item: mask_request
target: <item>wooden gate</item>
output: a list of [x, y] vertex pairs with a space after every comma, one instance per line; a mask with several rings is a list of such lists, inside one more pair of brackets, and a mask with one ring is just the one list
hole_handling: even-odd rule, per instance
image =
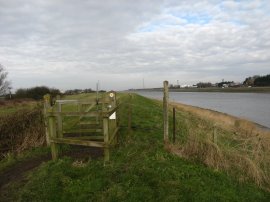
[[51, 95], [44, 95], [44, 106], [47, 140], [51, 147], [52, 157], [54, 160], [58, 158], [59, 150], [59, 144], [82, 145], [82, 146], [99, 147], [104, 148], [104, 160], [109, 161], [109, 148], [116, 143], [117, 139], [118, 123], [117, 118], [117, 110], [119, 107], [117, 104], [116, 93], [112, 91], [103, 95], [102, 98], [95, 98], [84, 100], [68, 100], [62, 99], [62, 101], [58, 95], [57, 99], [52, 103]]

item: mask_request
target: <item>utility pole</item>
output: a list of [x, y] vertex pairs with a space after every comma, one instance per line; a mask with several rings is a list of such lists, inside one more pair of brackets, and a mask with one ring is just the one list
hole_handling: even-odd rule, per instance
[[145, 89], [144, 77], [143, 80], [143, 89]]

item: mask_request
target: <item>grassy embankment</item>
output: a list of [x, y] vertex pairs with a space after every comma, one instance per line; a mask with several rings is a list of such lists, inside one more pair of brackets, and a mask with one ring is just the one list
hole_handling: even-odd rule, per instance
[[225, 114], [213, 111], [176, 103], [171, 104], [178, 109], [178, 130], [179, 138], [175, 145], [170, 146], [171, 151], [182, 157], [190, 159], [195, 159], [214, 169], [225, 171], [236, 178], [241, 181], [252, 181], [263, 188], [270, 190], [270, 131], [261, 127], [254, 123]]
[[[21, 186], [20, 190], [14, 190], [16, 200], [27, 201], [148, 201], [269, 201], [270, 196], [269, 192], [263, 191], [251, 182], [239, 182], [234, 175], [239, 176], [245, 175], [242, 173], [233, 173], [230, 176], [221, 170], [225, 170], [222, 166], [215, 169], [207, 168], [207, 165], [211, 167], [216, 166], [206, 163], [216, 159], [204, 161], [206, 156], [219, 157], [219, 153], [216, 154], [204, 148], [213, 148], [208, 145], [203, 143], [207, 134], [212, 132], [214, 122], [211, 120], [206, 120], [195, 114], [186, 110], [179, 111], [177, 115], [178, 121], [178, 133], [176, 146], [169, 147], [174, 153], [190, 159], [186, 160], [170, 153], [164, 149], [162, 133], [162, 110], [160, 102], [151, 100], [140, 96], [134, 95], [132, 100], [133, 110], [133, 130], [131, 134], [128, 134], [127, 128], [122, 127], [119, 134], [119, 146], [113, 151], [110, 163], [103, 165], [103, 160], [91, 160], [84, 162], [75, 163], [68, 157], [61, 159], [56, 162], [51, 162], [45, 163], [29, 175], [27, 184]], [[127, 107], [124, 105], [121, 109], [120, 115], [121, 119], [121, 126], [127, 126]], [[218, 129], [218, 134], [228, 135], [232, 137], [235, 132], [222, 127], [216, 126]], [[224, 139], [224, 144], [233, 149], [237, 144], [232, 145]], [[218, 149], [223, 141], [220, 136], [218, 139]], [[199, 156], [199, 152], [205, 152]], [[200, 148], [195, 151], [195, 147]], [[240, 163], [235, 160], [235, 164]], [[123, 95], [122, 99], [126, 99]], [[194, 137], [195, 133], [197, 138]]]

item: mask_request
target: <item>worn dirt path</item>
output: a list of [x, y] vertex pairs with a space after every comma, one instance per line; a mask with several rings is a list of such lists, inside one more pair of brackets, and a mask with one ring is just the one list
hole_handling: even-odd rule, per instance
[[[26, 180], [26, 174], [36, 168], [44, 162], [51, 160], [51, 155], [47, 154], [20, 162], [19, 162], [7, 169], [0, 173], [0, 201], [4, 201], [2, 200], [9, 197], [5, 195], [8, 193], [8, 185], [11, 183], [18, 183]], [[74, 148], [69, 151], [64, 153], [62, 156], [69, 156], [73, 159], [80, 160], [84, 161], [90, 158], [96, 159], [96, 158], [100, 157], [104, 154], [103, 153], [102, 149], [97, 148], [74, 146]]]

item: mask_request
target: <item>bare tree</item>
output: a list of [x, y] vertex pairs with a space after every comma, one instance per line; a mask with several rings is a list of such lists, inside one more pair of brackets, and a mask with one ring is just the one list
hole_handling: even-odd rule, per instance
[[0, 96], [5, 95], [10, 89], [10, 83], [7, 79], [8, 71], [7, 73], [3, 65], [0, 64]]

